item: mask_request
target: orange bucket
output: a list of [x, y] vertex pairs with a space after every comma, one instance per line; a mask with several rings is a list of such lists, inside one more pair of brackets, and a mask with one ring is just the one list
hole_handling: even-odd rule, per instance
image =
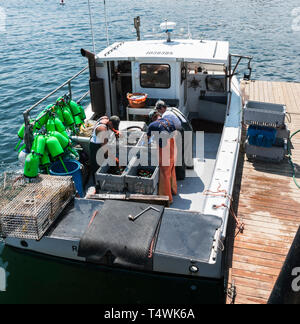
[[127, 98], [129, 102], [129, 106], [132, 108], [144, 108], [146, 105], [146, 100], [148, 96], [147, 94], [141, 93], [128, 93], [127, 96]]

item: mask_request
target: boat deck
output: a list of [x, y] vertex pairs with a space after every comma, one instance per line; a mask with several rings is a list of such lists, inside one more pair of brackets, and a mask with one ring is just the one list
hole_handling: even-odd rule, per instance
[[[177, 209], [192, 211], [203, 212], [206, 195], [202, 195], [204, 191], [209, 189], [215, 166], [218, 151], [222, 134], [220, 133], [205, 133], [204, 138], [204, 153], [203, 160], [194, 159], [194, 169], [186, 171], [186, 179], [178, 182], [178, 195], [173, 197], [174, 201], [171, 207]], [[194, 140], [194, 156], [196, 156], [196, 144]]]
[[[227, 257], [228, 285], [234, 284], [237, 292], [235, 303], [240, 304], [266, 304], [283, 265], [300, 223], [300, 191], [295, 185], [292, 178], [291, 167], [287, 159], [279, 164], [269, 164], [258, 162], [250, 163], [241, 149], [234, 195], [234, 204], [238, 217], [242, 219], [245, 225], [244, 232], [238, 234], [232, 230], [228, 238], [228, 252]], [[300, 129], [300, 83], [267, 82], [263, 81], [251, 81], [242, 83], [243, 99], [282, 104], [286, 105], [291, 118], [288, 122], [288, 126], [292, 133]], [[297, 178], [300, 178], [300, 136], [293, 138], [293, 159], [297, 169]], [[226, 302], [231, 304], [232, 300], [228, 298]]]

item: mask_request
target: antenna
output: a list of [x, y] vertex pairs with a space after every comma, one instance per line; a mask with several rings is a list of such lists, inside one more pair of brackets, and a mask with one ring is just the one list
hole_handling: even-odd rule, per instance
[[176, 23], [174, 22], [168, 22], [168, 20], [165, 21], [165, 22], [160, 25], [161, 30], [165, 32], [167, 35], [167, 42], [171, 42], [171, 34], [174, 30], [176, 26]]
[[88, 0], [89, 14], [90, 18], [91, 32], [92, 36], [93, 48], [93, 53], [97, 54], [96, 53], [95, 48], [95, 44], [94, 33], [93, 26], [92, 15], [91, 11], [90, 0]]
[[205, 35], [203, 31], [201, 34], [201, 38], [200, 42], [203, 43], [204, 43], [204, 41]]
[[109, 39], [108, 26], [107, 19], [106, 4], [106, 0], [104, 0], [104, 12], [105, 18], [106, 34], [107, 42], [107, 46], [109, 46]]
[[190, 30], [190, 18], [188, 18], [188, 38], [191, 39], [192, 37]]
[[140, 37], [140, 16], [139, 16], [135, 18], [134, 19], [134, 26], [136, 30], [137, 34], [137, 39], [139, 42], [141, 38]]

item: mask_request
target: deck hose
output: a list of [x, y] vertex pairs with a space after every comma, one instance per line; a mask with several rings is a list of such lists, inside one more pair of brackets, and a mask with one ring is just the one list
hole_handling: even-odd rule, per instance
[[298, 189], [300, 189], [300, 185], [297, 181], [296, 176], [296, 168], [292, 158], [291, 143], [292, 145], [292, 138], [299, 133], [300, 133], [300, 130], [297, 131], [291, 135], [288, 144], [288, 154], [289, 162], [292, 168], [293, 176], [293, 178], [294, 182]]

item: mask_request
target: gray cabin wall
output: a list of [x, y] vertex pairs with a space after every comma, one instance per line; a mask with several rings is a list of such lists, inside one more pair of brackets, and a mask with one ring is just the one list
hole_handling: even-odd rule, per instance
[[104, 62], [100, 64], [97, 64], [97, 76], [98, 78], [102, 78], [104, 81], [105, 102], [106, 108], [106, 115], [110, 117], [112, 114], [113, 116], [113, 108], [111, 104], [111, 99], [110, 99], [112, 95], [112, 90], [108, 74], [108, 62]]
[[187, 110], [190, 114], [196, 118], [206, 120], [211, 122], [220, 123], [225, 123], [227, 104], [226, 105], [227, 92], [216, 92], [208, 91], [206, 84], [206, 78], [209, 76], [206, 74], [200, 74], [189, 73], [187, 77]]

